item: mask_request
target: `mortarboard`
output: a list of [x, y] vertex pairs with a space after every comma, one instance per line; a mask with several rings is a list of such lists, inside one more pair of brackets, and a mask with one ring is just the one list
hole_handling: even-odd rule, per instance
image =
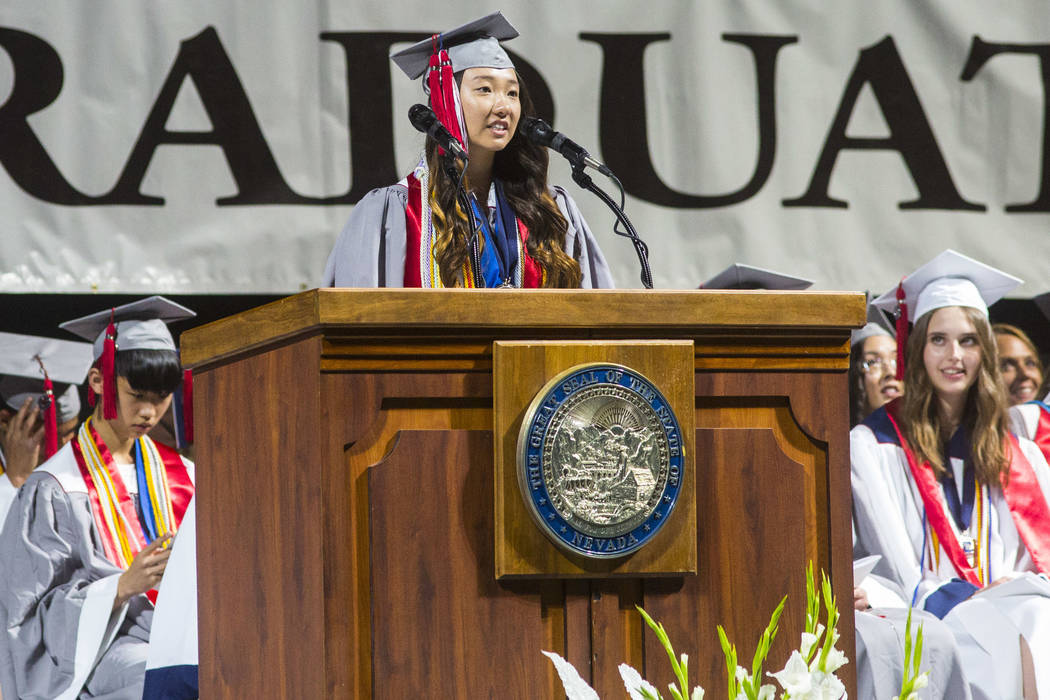
[[451, 64], [452, 72], [457, 73], [470, 68], [482, 67], [497, 68], [514, 68], [513, 64], [499, 42], [515, 38], [520, 34], [504, 17], [500, 11], [416, 43], [404, 49], [391, 53], [389, 58], [411, 79], [416, 79], [423, 75], [430, 63], [431, 56], [436, 52], [435, 47], [446, 50]]
[[502, 69], [515, 67], [498, 41], [515, 38], [519, 34], [499, 11], [451, 30], [432, 36], [405, 49], [391, 53], [390, 57], [412, 80], [423, 76], [424, 91], [428, 94], [430, 106], [438, 119], [460, 142], [466, 149], [467, 143], [458, 87], [453, 74], [467, 69], [484, 67]]
[[[152, 296], [144, 299], [62, 323], [60, 327], [80, 337], [93, 342], [93, 359], [100, 362], [100, 369], [103, 375], [103, 417], [108, 420], [116, 418], [116, 394], [115, 355], [116, 351], [141, 350], [177, 350], [167, 324], [194, 317], [195, 313], [189, 309], [161, 296]], [[186, 409], [187, 432], [191, 432], [192, 419]], [[184, 391], [191, 381], [188, 375], [184, 383]], [[89, 401], [93, 406], [94, 395], [91, 391]], [[188, 400], [185, 393], [183, 399]]]
[[0, 332], [0, 397], [11, 410], [19, 410], [28, 398], [39, 402], [45, 426], [44, 457], [50, 457], [57, 449], [57, 426], [78, 417], [80, 409], [79, 395], [75, 385], [82, 383], [92, 362], [91, 346], [87, 343]]
[[898, 379], [903, 377], [903, 354], [907, 339], [908, 324], [939, 308], [958, 306], [973, 308], [987, 316], [989, 306], [1023, 283], [1020, 279], [952, 250], [947, 249], [903, 279], [897, 288], [878, 297], [873, 303], [876, 307], [897, 315], [898, 359]]
[[701, 289], [720, 290], [751, 289], [786, 290], [805, 290], [814, 284], [812, 280], [793, 276], [741, 263], [734, 263], [700, 285]]
[[1050, 320], [1050, 291], [1036, 296], [1032, 300], [1047, 319]]
[[852, 331], [851, 336], [851, 344], [855, 346], [863, 342], [868, 338], [878, 335], [885, 335], [891, 338], [895, 338], [895, 332], [891, 323], [884, 312], [872, 304], [870, 292], [868, 295], [867, 316], [866, 324], [862, 328]]
[[[914, 321], [930, 311], [949, 306], [965, 306], [977, 309], [986, 315], [989, 306], [1023, 283], [1020, 279], [950, 249], [943, 252], [904, 278], [900, 285], [906, 305], [909, 310], [909, 320]], [[874, 305], [891, 313], [897, 312], [899, 295], [898, 290], [891, 290], [876, 299]]]

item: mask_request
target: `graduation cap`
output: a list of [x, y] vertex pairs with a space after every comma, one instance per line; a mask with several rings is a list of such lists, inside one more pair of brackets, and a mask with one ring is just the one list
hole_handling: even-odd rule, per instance
[[503, 68], [514, 68], [513, 63], [498, 42], [515, 38], [520, 35], [499, 11], [434, 36], [390, 54], [391, 60], [411, 79], [416, 79], [423, 75], [430, 64], [430, 58], [442, 48], [447, 52], [453, 73], [476, 67]]
[[867, 293], [867, 318], [865, 326], [851, 332], [851, 344], [855, 346], [863, 342], [868, 338], [878, 335], [884, 335], [894, 339], [896, 335], [892, 324], [884, 312], [872, 304], [870, 293]]
[[430, 106], [441, 123], [466, 147], [459, 93], [453, 74], [471, 68], [514, 68], [513, 63], [499, 42], [517, 37], [519, 32], [503, 17], [502, 12], [496, 12], [451, 30], [434, 35], [407, 48], [391, 53], [390, 58], [412, 80], [424, 75], [424, 88], [429, 96]]
[[[116, 388], [115, 355], [118, 351], [141, 350], [177, 350], [167, 324], [196, 316], [195, 312], [162, 296], [152, 296], [144, 299], [62, 323], [60, 327], [80, 337], [93, 342], [93, 360], [100, 363], [100, 369], [103, 375], [103, 418], [110, 420], [116, 418]], [[190, 412], [186, 406], [187, 432], [192, 432]], [[183, 384], [184, 392], [191, 379], [187, 374]], [[89, 394], [89, 403], [93, 406], [94, 392]], [[186, 402], [186, 395], [180, 403]]]
[[783, 290], [805, 290], [814, 284], [812, 280], [793, 276], [741, 263], [734, 263], [700, 285], [701, 289], [723, 290], [750, 289]]
[[45, 426], [44, 454], [47, 459], [57, 451], [57, 426], [79, 416], [80, 403], [76, 385], [83, 382], [92, 362], [91, 346], [87, 343], [0, 332], [0, 397], [8, 408], [18, 411], [28, 398], [39, 403]]
[[897, 315], [898, 361], [898, 379], [903, 378], [903, 356], [907, 338], [908, 324], [939, 308], [958, 306], [973, 308], [987, 316], [989, 306], [1023, 283], [1020, 279], [948, 248], [904, 278], [895, 290], [889, 291], [876, 299], [872, 305]]
[[1032, 300], [1047, 319], [1050, 320], [1050, 291], [1036, 296]]

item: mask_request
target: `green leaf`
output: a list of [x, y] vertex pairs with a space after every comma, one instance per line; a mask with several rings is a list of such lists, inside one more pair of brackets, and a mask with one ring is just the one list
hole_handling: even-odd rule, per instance
[[739, 692], [735, 672], [737, 664], [737, 654], [735, 646], [730, 644], [724, 629], [722, 625], [717, 625], [717, 631], [725, 659], [727, 671], [728, 684], [728, 698], [735, 698]]

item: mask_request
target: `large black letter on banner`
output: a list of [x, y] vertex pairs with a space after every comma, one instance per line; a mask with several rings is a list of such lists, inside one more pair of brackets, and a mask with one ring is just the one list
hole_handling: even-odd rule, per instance
[[580, 39], [597, 42], [603, 48], [604, 58], [600, 104], [600, 143], [605, 164], [618, 173], [628, 193], [653, 203], [678, 208], [710, 208], [730, 205], [747, 200], [760, 190], [771, 172], [776, 151], [775, 68], [778, 52], [784, 46], [796, 42], [798, 37], [733, 34], [723, 34], [723, 40], [744, 45], [751, 51], [755, 61], [759, 144], [756, 166], [748, 183], [734, 192], [718, 195], [695, 195], [676, 191], [661, 181], [653, 165], [648, 143], [645, 101], [643, 56], [645, 48], [651, 43], [670, 39], [671, 34], [612, 34], [580, 33]]
[[[899, 152], [919, 192], [919, 199], [898, 204], [901, 209], [926, 209], [983, 211], [985, 206], [966, 201], [958, 193], [917, 95], [892, 38], [888, 36], [882, 41], [862, 51], [847, 85], [807, 191], [799, 199], [783, 200], [784, 207], [829, 207], [848, 208], [848, 202], [831, 198], [828, 194], [829, 181], [838, 155], [844, 149], [894, 150]], [[854, 138], [846, 135], [847, 127], [861, 90], [865, 84], [870, 85], [891, 134], [885, 138]]]
[[989, 59], [1001, 53], [1029, 54], [1039, 57], [1043, 99], [1043, 126], [1040, 183], [1036, 199], [1026, 204], [1009, 204], [1004, 208], [1008, 212], [1050, 212], [1050, 180], [1048, 180], [1047, 166], [1050, 159], [1050, 107], [1047, 88], [1050, 75], [1050, 44], [1029, 44], [987, 43], [978, 36], [974, 36], [969, 57], [960, 77], [964, 81], [970, 81]]
[[0, 108], [0, 162], [16, 184], [32, 196], [52, 204], [77, 205], [93, 203], [98, 200], [75, 189], [58, 169], [28, 123], [27, 118], [51, 104], [58, 96], [62, 88], [64, 75], [60, 56], [48, 43], [35, 35], [13, 29], [0, 27], [0, 45], [9, 55], [13, 66], [14, 80], [11, 94]]
[[[182, 42], [179, 52], [116, 185], [104, 198], [105, 204], [161, 205], [163, 198], [144, 195], [140, 191], [142, 180], [155, 151], [161, 144], [196, 144], [217, 145], [222, 149], [238, 189], [238, 195], [216, 200], [217, 205], [297, 204], [312, 203], [310, 199], [296, 194], [285, 182], [265, 140], [243, 87], [214, 27], [208, 27], [196, 36]], [[180, 88], [188, 76], [193, 81], [212, 125], [212, 131], [169, 131], [165, 127]]]
[[[355, 203], [370, 190], [392, 184], [402, 177], [396, 171], [392, 122], [390, 116], [393, 104], [389, 53], [392, 45], [401, 42], [417, 42], [432, 35], [418, 32], [323, 32], [319, 38], [340, 44], [345, 51], [352, 182], [349, 191], [325, 202], [340, 203]], [[539, 116], [550, 119], [553, 115], [552, 95], [538, 72], [518, 55], [509, 52], [522, 81], [527, 85]], [[419, 94], [421, 101], [424, 96], [420, 85]]]

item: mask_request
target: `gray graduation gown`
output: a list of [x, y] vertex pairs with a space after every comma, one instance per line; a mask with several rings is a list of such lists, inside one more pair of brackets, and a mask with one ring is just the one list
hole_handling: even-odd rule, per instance
[[0, 641], [0, 685], [4, 697], [25, 700], [65, 699], [140, 700], [142, 689], [153, 607], [145, 596], [138, 595], [113, 612], [117, 579], [123, 571], [106, 559], [94, 522], [87, 494], [70, 445], [66, 445], [50, 460], [33, 472], [19, 491], [0, 534], [0, 619], [4, 624]]
[[[406, 215], [408, 188], [400, 184], [373, 190], [356, 204], [328, 259], [321, 286], [330, 287], [403, 287], [406, 250]], [[615, 286], [606, 260], [575, 202], [561, 187], [553, 186], [551, 193], [568, 224], [564, 250], [580, 263], [582, 275], [581, 288], [611, 288]]]

